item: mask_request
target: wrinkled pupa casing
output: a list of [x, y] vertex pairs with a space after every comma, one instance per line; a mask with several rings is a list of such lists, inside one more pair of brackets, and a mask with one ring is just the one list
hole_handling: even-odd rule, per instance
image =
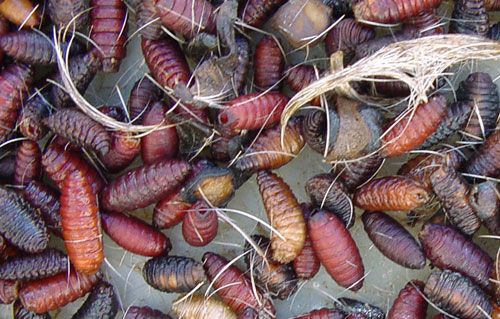
[[119, 309], [119, 303], [113, 286], [106, 282], [101, 282], [95, 286], [84, 303], [73, 316], [72, 319], [86, 319], [91, 318], [114, 319]]
[[489, 230], [492, 235], [500, 235], [500, 190], [497, 184], [490, 181], [485, 182], [474, 185], [470, 193], [470, 200], [471, 204], [475, 210], [477, 215], [481, 220], [486, 228]]
[[339, 309], [353, 317], [353, 319], [360, 319], [364, 318], [369, 319], [384, 319], [386, 315], [384, 311], [378, 307], [363, 301], [349, 298], [342, 297], [338, 299], [339, 303], [335, 307]]
[[485, 176], [493, 178], [496, 178], [500, 176], [500, 130], [496, 130], [486, 140], [483, 145], [479, 146], [478, 150], [474, 154], [470, 160], [466, 163], [464, 170], [466, 173], [478, 176]]
[[0, 74], [0, 99], [2, 106], [0, 110], [0, 143], [4, 142], [8, 137], [15, 126], [19, 111], [21, 108], [23, 99], [27, 96], [29, 86], [31, 85], [32, 79], [32, 72], [30, 68], [21, 64], [11, 64], [2, 70]]
[[[476, 141], [479, 139], [485, 139], [494, 131], [497, 119], [500, 113], [500, 100], [498, 92], [498, 88], [488, 73], [475, 72], [469, 75], [465, 80], [461, 82], [457, 92], [457, 97], [458, 101], [470, 102], [474, 107], [465, 129], [464, 139]], [[479, 120], [477, 112], [480, 116]]]
[[257, 182], [267, 216], [271, 224], [284, 238], [278, 236], [273, 232], [271, 236], [272, 259], [280, 263], [289, 263], [298, 255], [304, 246], [306, 234], [306, 225], [301, 207], [291, 189], [280, 177], [275, 174], [270, 172], [263, 171], [258, 173], [257, 178]]
[[421, 207], [430, 200], [431, 196], [428, 190], [419, 182], [407, 177], [401, 176], [387, 176], [371, 180], [361, 187], [357, 189], [353, 197], [353, 204], [365, 210], [372, 211], [409, 211]]
[[461, 318], [465, 318], [476, 319], [485, 318], [485, 314], [491, 315], [492, 311], [492, 306], [487, 296], [482, 290], [466, 277], [454, 272], [447, 270], [442, 271], [435, 271], [431, 273], [425, 285], [424, 294], [439, 308]]
[[151, 165], [146, 165], [132, 170], [114, 179], [104, 190], [102, 194], [102, 207], [110, 211], [117, 211], [115, 212], [128, 211], [145, 207], [159, 200], [178, 187], [185, 179], [191, 171], [191, 166], [186, 162], [178, 160], [164, 160]]
[[305, 144], [302, 134], [302, 118], [295, 118], [290, 120], [285, 128], [283, 147], [281, 145], [281, 130], [279, 125], [275, 125], [274, 127], [264, 130], [252, 145], [247, 148], [247, 152], [241, 155], [237, 160], [234, 165], [238, 170], [243, 171], [255, 172], [268, 169], [276, 169], [284, 165], [293, 160], [295, 156], [299, 154]]
[[39, 212], [29, 205], [27, 201], [14, 191], [0, 187], [0, 228], [2, 236], [15, 246], [24, 251], [31, 253], [36, 253], [45, 250], [48, 244], [49, 238], [48, 230]]
[[248, 306], [258, 311], [262, 309], [273, 315], [275, 314], [275, 309], [273, 304], [270, 299], [265, 297], [259, 288], [256, 288], [257, 296], [255, 296], [251, 281], [243, 272], [233, 265], [228, 266], [228, 261], [223, 257], [211, 252], [206, 252], [202, 259], [207, 277], [208, 277], [217, 293], [226, 304], [238, 315], [245, 311]]
[[[70, 58], [68, 66], [69, 75], [77, 90], [82, 94], [84, 94], [94, 77], [102, 66], [101, 61], [97, 55], [96, 50], [95, 49], [88, 52]], [[69, 94], [63, 89], [57, 85], [52, 85], [51, 88], [50, 95], [52, 104], [59, 109], [70, 106], [73, 102], [73, 101]], [[62, 76], [59, 71], [54, 78], [54, 82], [61, 84], [63, 84]]]
[[164, 256], [151, 259], [146, 262], [142, 271], [143, 276], [146, 282], [154, 288], [166, 292], [187, 293], [206, 280], [203, 265], [191, 258], [179, 256]]
[[356, 19], [385, 24], [392, 24], [401, 22], [418, 15], [424, 12], [429, 11], [440, 6], [442, 0], [384, 0], [380, 1], [362, 0], [355, 0], [353, 3], [353, 9]]
[[245, 251], [250, 251], [250, 253], [245, 255], [245, 262], [250, 272], [254, 277], [259, 285], [264, 291], [268, 291], [271, 295], [280, 299], [285, 300], [294, 294], [298, 288], [298, 279], [291, 264], [280, 264], [271, 260], [271, 249], [269, 239], [263, 236], [258, 235], [254, 235], [250, 237], [260, 249], [265, 253], [265, 257], [260, 256], [248, 241], [245, 245]]
[[470, 186], [460, 174], [452, 168], [445, 166], [440, 166], [430, 177], [434, 193], [436, 194], [452, 224], [462, 231], [464, 233], [468, 235], [474, 234], [479, 228], [481, 224], [479, 219], [476, 215], [474, 208], [471, 206], [469, 198]]
[[474, 35], [486, 37], [489, 29], [489, 17], [485, 7], [485, 0], [456, 0], [450, 23], [449, 32], [452, 33]]
[[355, 221], [354, 208], [351, 200], [343, 183], [332, 174], [327, 174], [325, 173], [314, 176], [307, 181], [305, 189], [313, 204], [315, 206], [321, 209], [324, 209], [337, 215], [343, 222], [346, 227], [349, 228], [353, 226]]
[[99, 155], [103, 156], [107, 154], [110, 148], [111, 141], [111, 137], [106, 130], [104, 126], [89, 117], [83, 113], [73, 108], [69, 108], [60, 110], [43, 120], [43, 123], [52, 131], [58, 135], [63, 137], [75, 144], [96, 151]]
[[8, 259], [0, 265], [0, 279], [5, 280], [31, 281], [52, 276], [67, 271], [68, 264], [68, 259], [66, 255], [60, 251], [55, 249], [48, 249], [40, 253], [15, 256]]

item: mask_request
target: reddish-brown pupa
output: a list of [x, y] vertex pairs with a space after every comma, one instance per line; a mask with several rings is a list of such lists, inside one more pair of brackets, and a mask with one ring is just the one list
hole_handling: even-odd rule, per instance
[[356, 47], [360, 44], [375, 38], [375, 31], [370, 27], [361, 24], [352, 19], [348, 18], [342, 20], [334, 27], [330, 30], [325, 40], [325, 46], [328, 56], [338, 51], [343, 51], [346, 60], [349, 61], [355, 53]]
[[48, 277], [67, 271], [68, 264], [68, 259], [66, 255], [58, 250], [54, 249], [48, 249], [40, 253], [11, 257], [1, 264], [0, 265], [0, 280], [26, 281], [30, 281]]
[[346, 317], [345, 313], [336, 309], [331, 309], [324, 308], [320, 309], [314, 310], [306, 314], [301, 315], [293, 318], [294, 319], [342, 319], [346, 318]]
[[447, 270], [442, 271], [434, 271], [429, 277], [425, 285], [424, 293], [435, 306], [456, 316], [462, 318], [478, 319], [485, 318], [485, 315], [490, 316], [492, 312], [492, 306], [487, 296], [479, 287], [475, 285], [466, 277], [454, 272]]
[[424, 267], [426, 262], [423, 250], [419, 245], [414, 237], [400, 224], [394, 219], [388, 215], [382, 212], [366, 212], [361, 215], [365, 230], [371, 240], [375, 245], [385, 256], [401, 266], [413, 269], [420, 269]]
[[[211, 252], [206, 252], [202, 258], [206, 274], [217, 293], [226, 304], [238, 315], [244, 311], [248, 307], [252, 308], [258, 311], [264, 311], [268, 314], [273, 315], [275, 314], [274, 306], [271, 301], [263, 295], [259, 288], [253, 289], [251, 281], [243, 272], [233, 265], [228, 265], [228, 261], [223, 257]], [[256, 292], [257, 296], [253, 293]]]
[[179, 83], [186, 84], [188, 83], [190, 76], [190, 70], [185, 58], [177, 42], [171, 39], [164, 38], [159, 40], [142, 40], [142, 50], [145, 60], [152, 75], [160, 85], [166, 88], [174, 89]]
[[14, 302], [18, 297], [19, 285], [20, 287], [19, 282], [15, 281], [7, 280], [0, 280], [0, 304], [9, 304]]
[[[22, 30], [0, 36], [0, 48], [9, 56], [15, 59], [15, 60], [29, 64], [46, 65], [57, 64], [57, 57], [54, 45], [47, 36], [35, 31], [27, 30]], [[81, 46], [77, 44], [73, 44], [70, 49], [70, 55], [80, 51]], [[68, 48], [66, 43], [62, 43], [61, 45], [63, 52]]]
[[256, 172], [261, 170], [272, 169], [276, 169], [288, 163], [301, 151], [305, 144], [301, 129], [301, 118], [296, 118], [289, 121], [286, 127], [283, 142], [284, 147], [281, 146], [281, 131], [279, 125], [275, 126], [264, 131], [256, 140], [251, 147], [248, 148], [246, 154], [244, 154], [236, 161], [235, 166], [238, 170]]
[[64, 150], [64, 147], [52, 143], [46, 149], [42, 157], [42, 163], [44, 170], [51, 179], [57, 184], [59, 189], [61, 189], [64, 180], [73, 172], [78, 170], [84, 174], [91, 182], [93, 192], [98, 193], [104, 185], [104, 182], [96, 170], [77, 154], [69, 150]]
[[129, 308], [128, 308], [125, 313], [123, 319], [171, 319], [171, 317], [165, 314], [158, 310], [150, 308], [151, 307], [146, 306], [142, 307], [133, 306]]
[[19, 298], [25, 308], [30, 311], [40, 314], [58, 309], [71, 302], [83, 296], [92, 289], [93, 286], [102, 278], [100, 273], [89, 275], [80, 274], [73, 270], [68, 273], [62, 273], [55, 276], [26, 283], [19, 292]]
[[475, 210], [477, 215], [481, 220], [486, 228], [489, 230], [492, 235], [500, 235], [500, 190], [497, 183], [488, 181], [474, 185], [470, 192], [470, 199], [471, 204]]
[[92, 9], [90, 13], [91, 25], [91, 38], [97, 47], [97, 51], [102, 60], [102, 70], [105, 72], [118, 72], [121, 62], [126, 55], [126, 51], [125, 46], [127, 38], [127, 9], [123, 0], [90, 0], [90, 6]]
[[245, 262], [250, 273], [255, 279], [257, 284], [265, 291], [269, 292], [272, 297], [276, 297], [282, 300], [285, 300], [295, 293], [298, 288], [298, 279], [291, 264], [280, 264], [271, 260], [271, 249], [269, 239], [263, 236], [258, 235], [254, 235], [250, 237], [260, 249], [264, 252], [264, 256], [259, 255], [250, 243], [245, 243], [245, 251], [250, 251], [245, 257]]
[[286, 0], [248, 0], [244, 6], [241, 6], [240, 13], [242, 17], [243, 22], [251, 26], [259, 28], [264, 24], [267, 20]]
[[40, 140], [46, 135], [47, 129], [41, 120], [47, 116], [48, 112], [49, 106], [45, 97], [40, 94], [37, 94], [25, 102], [21, 110], [21, 113], [18, 119], [18, 124], [17, 124], [22, 135], [34, 141]]
[[388, 319], [399, 319], [403, 318], [422, 319], [426, 319], [427, 306], [427, 302], [423, 296], [424, 283], [420, 281], [410, 281], [399, 293], [398, 297], [395, 300], [388, 314]]
[[484, 144], [480, 146], [476, 153], [473, 156], [467, 163], [464, 170], [466, 173], [478, 176], [484, 176], [489, 177], [496, 178], [500, 176], [500, 130], [496, 130], [488, 137]]
[[101, 160], [108, 171], [112, 173], [116, 173], [122, 170], [130, 165], [140, 152], [141, 148], [141, 139], [136, 137], [131, 133], [118, 131], [111, 133], [111, 142], [109, 151]]
[[279, 237], [274, 231], [271, 235], [271, 239], [272, 259], [280, 263], [287, 263], [293, 261], [301, 251], [304, 246], [306, 234], [306, 225], [301, 207], [289, 186], [279, 177], [274, 173], [262, 171], [257, 174], [257, 182], [268, 219], [273, 227], [283, 236]]
[[0, 3], [0, 14], [14, 24], [18, 26], [22, 26], [26, 28], [36, 28], [40, 23], [40, 16], [38, 12], [33, 4], [30, 0], [5, 0]]
[[[69, 76], [75, 86], [81, 94], [84, 94], [94, 77], [101, 67], [101, 61], [97, 54], [96, 49], [70, 58], [68, 66]], [[52, 85], [50, 95], [52, 104], [59, 109], [70, 106], [73, 102], [73, 101], [69, 94], [63, 89], [57, 85]], [[63, 85], [62, 74], [58, 72], [53, 81], [62, 85]]]
[[154, 209], [153, 216], [153, 226], [160, 228], [169, 228], [173, 227], [178, 224], [182, 221], [186, 213], [186, 211], [192, 207], [192, 204], [184, 201], [183, 197], [179, 191], [173, 192], [158, 202]]
[[48, 244], [49, 236], [47, 228], [38, 211], [31, 207], [25, 199], [19, 194], [14, 191], [0, 187], [0, 231], [2, 236], [19, 249], [31, 253], [36, 253], [45, 250]]
[[450, 22], [449, 32], [452, 33], [475, 35], [486, 37], [489, 29], [489, 17], [485, 7], [485, 0], [460, 0], [455, 2], [454, 8]]
[[68, 27], [70, 30], [74, 27], [80, 31], [86, 27], [88, 22], [88, 14], [89, 2], [85, 0], [48, 0], [47, 4], [47, 8], [50, 18], [55, 25], [60, 29]]
[[188, 163], [178, 160], [164, 160], [151, 165], [146, 165], [132, 170], [118, 177], [109, 184], [103, 191], [101, 203], [106, 210], [119, 212], [126, 211], [130, 211], [139, 208], [143, 208], [163, 198], [172, 191], [178, 188], [191, 171], [191, 167]]
[[497, 119], [500, 113], [500, 100], [498, 92], [498, 88], [488, 73], [475, 72], [469, 75], [466, 80], [460, 83], [459, 89], [457, 91], [457, 100], [472, 103], [473, 109], [470, 118], [465, 129], [464, 138], [473, 140], [484, 139], [495, 130]]
[[182, 230], [182, 234], [185, 241], [192, 246], [200, 247], [208, 245], [216, 236], [218, 231], [218, 219], [217, 212], [209, 207], [205, 202], [200, 200], [189, 209], [187, 211], [183, 218]]
[[339, 179], [343, 184], [350, 192], [354, 192], [359, 186], [366, 182], [371, 178], [374, 177], [375, 173], [379, 170], [385, 160], [378, 155], [374, 155], [369, 157], [365, 158], [352, 162], [341, 165], [341, 168], [336, 169], [337, 175]]
[[161, 91], [159, 87], [151, 81], [148, 77], [144, 76], [135, 83], [130, 93], [130, 96], [128, 102], [128, 107], [130, 118], [133, 122], [137, 124], [141, 124], [144, 112], [154, 103], [158, 101], [161, 97]]
[[446, 98], [443, 96], [435, 96], [430, 99], [428, 103], [420, 104], [414, 112], [409, 112], [401, 119], [397, 119], [388, 125], [389, 129], [382, 138], [384, 144], [380, 154], [385, 157], [393, 157], [401, 155], [419, 147], [425, 142], [425, 140], [435, 132], [439, 126], [447, 110]]
[[242, 130], [252, 130], [271, 127], [280, 120], [283, 111], [288, 101], [286, 96], [277, 92], [270, 92], [268, 93], [252, 93], [247, 95], [243, 95], [231, 101], [219, 112], [218, 119], [218, 123], [223, 133], [230, 136], [239, 134]]
[[258, 88], [265, 91], [269, 89], [274, 90], [279, 90], [279, 83], [283, 75], [284, 67], [285, 64], [283, 55], [279, 43], [272, 36], [264, 36], [259, 42], [255, 50], [254, 61], [254, 82]]
[[161, 38], [163, 34], [163, 30], [161, 28], [161, 23], [158, 19], [155, 6], [155, 0], [143, 0], [138, 3], [136, 7], [136, 18], [137, 28], [140, 32], [141, 36], [147, 39], [152, 40], [157, 40]]
[[314, 206], [327, 210], [337, 215], [348, 228], [354, 225], [355, 219], [353, 205], [345, 187], [340, 180], [338, 180], [333, 174], [318, 174], [307, 181], [305, 189], [307, 194], [311, 199]]
[[104, 281], [95, 286], [91, 292], [86, 300], [78, 310], [72, 317], [72, 319], [103, 318], [115, 318], [119, 308], [118, 300], [112, 285]]
[[317, 80], [320, 74], [316, 74], [315, 67], [311, 65], [297, 65], [291, 66], [285, 71], [285, 79], [287, 84], [293, 92], [297, 92], [308, 86], [308, 85]]
[[150, 107], [146, 112], [142, 120], [142, 125], [154, 125], [171, 126], [167, 128], [158, 127], [158, 129], [148, 134], [141, 138], [141, 156], [145, 164], [152, 164], [163, 159], [166, 159], [174, 157], [178, 151], [179, 140], [175, 126], [172, 125], [175, 124], [164, 116], [167, 111], [166, 105], [161, 102], [157, 102]]
[[[287, 68], [287, 69], [284, 73], [285, 80], [288, 86], [292, 91], [297, 92], [303, 89], [318, 79], [321, 73], [321, 70], [316, 71], [315, 67], [311, 65], [295, 65]], [[318, 98], [313, 99], [310, 104], [316, 105], [320, 105], [320, 99]]]
[[441, 225], [431, 224], [426, 224], [419, 234], [419, 238], [425, 252], [426, 257], [431, 261], [433, 265], [442, 269], [448, 269], [452, 271], [458, 272], [468, 277], [481, 287], [487, 289], [490, 283], [489, 282], [493, 266], [493, 261], [489, 255], [468, 238], [452, 228]]
[[49, 313], [41, 314], [36, 314], [32, 312], [31, 312], [24, 308], [19, 300], [18, 300], [14, 302], [13, 309], [13, 319], [50, 319], [52, 318]]
[[165, 27], [174, 32], [180, 33], [182, 35], [187, 38], [192, 38], [197, 34], [202, 32], [215, 33], [216, 26], [214, 16], [214, 6], [207, 0], [154, 0], [156, 11], [162, 22]]
[[[297, 276], [301, 279], [311, 279], [316, 275], [320, 268], [320, 262], [314, 251], [310, 237], [308, 231], [306, 237], [303, 249], [298, 256], [294, 259], [293, 263], [293, 267]], [[307, 222], [310, 215], [312, 207], [308, 204], [302, 203], [301, 206], [304, 216], [305, 221]]]
[[73, 143], [82, 147], [90, 148], [98, 153], [99, 155], [104, 156], [108, 153], [110, 148], [111, 138], [104, 126], [103, 126], [86, 115], [72, 108], [60, 110], [42, 121], [53, 132], [67, 139]]
[[154, 288], [166, 292], [174, 292], [178, 293], [190, 291], [198, 285], [206, 280], [203, 265], [190, 258], [178, 256], [165, 256], [161, 257], [158, 257], [148, 260], [143, 267], [142, 272], [145, 281]]
[[121, 213], [103, 212], [101, 214], [102, 227], [108, 236], [120, 246], [128, 251], [139, 255], [153, 257], [159, 256], [168, 253], [171, 248], [171, 244], [168, 238], [163, 233], [141, 220], [134, 217], [125, 215]]
[[[104, 156], [100, 156], [100, 160], [107, 170], [112, 173], [116, 173], [122, 170], [131, 164], [135, 158], [140, 153], [141, 139], [134, 136], [132, 132], [114, 131], [111, 134], [111, 140], [110, 149]], [[101, 107], [98, 111], [118, 121], [124, 121], [125, 115], [121, 107]]]
[[407, 177], [399, 176], [387, 176], [370, 181], [356, 191], [353, 198], [353, 203], [357, 206], [365, 210], [372, 211], [409, 211], [420, 207], [427, 203], [430, 199], [430, 195], [428, 191], [423, 185], [416, 181]]
[[21, 109], [22, 101], [26, 96], [28, 92], [28, 87], [30, 86], [32, 79], [31, 69], [25, 65], [19, 64], [11, 64], [2, 70], [0, 74], [0, 103], [2, 106], [0, 109], [0, 143], [6, 140], [8, 136], [14, 128], [18, 117], [19, 110]]
[[470, 186], [457, 171], [452, 168], [445, 166], [440, 166], [430, 177], [434, 193], [436, 194], [452, 224], [467, 235], [472, 235], [478, 230], [481, 224], [479, 218], [477, 217], [473, 207], [471, 206], [469, 198]]
[[400, 22], [416, 16], [422, 13], [430, 11], [440, 6], [442, 0], [385, 0], [381, 1], [377, 0], [354, 0], [353, 7], [354, 14], [357, 20], [361, 20], [386, 24], [392, 24]]
[[293, 260], [293, 267], [295, 272], [300, 279], [311, 279], [316, 275], [320, 268], [320, 262], [313, 249], [311, 240], [309, 235], [307, 235], [303, 248], [299, 255]]
[[41, 152], [39, 147], [37, 143], [32, 141], [27, 140], [22, 142], [17, 151], [16, 156], [16, 161], [14, 181], [15, 184], [25, 186], [33, 180], [38, 180], [41, 176]]
[[359, 290], [363, 286], [364, 266], [358, 248], [355, 242], [339, 218], [332, 214], [322, 210], [315, 210], [310, 217], [308, 223], [310, 236], [314, 250], [321, 263], [333, 279], [342, 287], [355, 291]]
[[82, 172], [74, 171], [64, 180], [60, 199], [60, 210], [62, 226], [62, 233], [68, 255], [73, 265], [77, 271], [87, 274], [93, 274], [98, 271], [104, 258], [102, 236], [98, 214], [97, 196], [92, 190], [90, 182]]

